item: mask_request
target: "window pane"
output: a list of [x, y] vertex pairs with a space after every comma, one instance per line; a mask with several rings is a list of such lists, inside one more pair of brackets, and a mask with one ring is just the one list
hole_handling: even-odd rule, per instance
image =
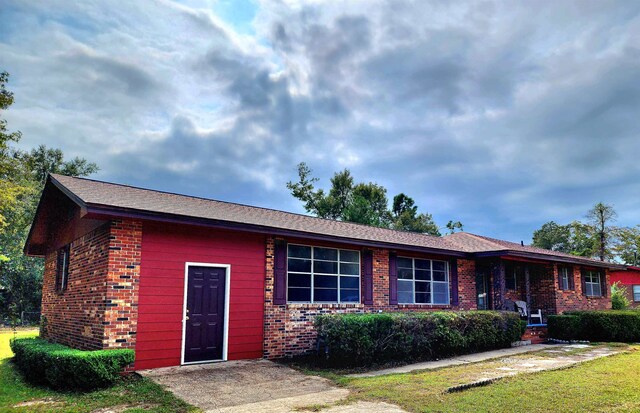
[[415, 289], [416, 293], [421, 292], [430, 292], [431, 290], [431, 283], [427, 282], [422, 282], [416, 281], [415, 284]]
[[337, 289], [325, 289], [316, 288], [314, 291], [314, 301], [319, 302], [337, 302]]
[[288, 285], [291, 287], [307, 287], [307, 288], [311, 286], [311, 276], [308, 274], [289, 274], [288, 277]]
[[431, 278], [431, 274], [429, 270], [422, 270], [416, 269], [415, 272], [415, 279], [418, 280], [430, 280]]
[[358, 290], [348, 289], [341, 289], [340, 292], [340, 298], [341, 302], [358, 302], [359, 300], [359, 292]]
[[398, 280], [398, 303], [413, 303], [413, 281]]
[[317, 287], [333, 288], [337, 288], [338, 281], [338, 277], [334, 276], [333, 276], [314, 275], [314, 286]]
[[586, 289], [585, 294], [588, 296], [592, 296], [593, 294], [593, 290], [592, 285], [594, 284], [590, 283], [585, 283], [585, 287]]
[[433, 300], [434, 304], [449, 304], [448, 299], [448, 287], [449, 287], [447, 283], [433, 283], [433, 295], [434, 293]]
[[338, 266], [337, 262], [323, 261], [315, 261], [314, 259], [314, 273], [318, 273], [337, 274], [337, 266]]
[[413, 268], [412, 260], [408, 258], [398, 257], [397, 260], [397, 266], [400, 268]]
[[601, 296], [601, 288], [600, 284], [593, 284], [593, 295], [596, 296]]
[[446, 274], [446, 272], [442, 271], [435, 271], [434, 269], [433, 274], [433, 280], [436, 281], [447, 281]]
[[415, 261], [415, 265], [416, 269], [430, 269], [430, 261], [428, 260], [424, 260], [416, 259]]
[[359, 264], [344, 263], [340, 263], [340, 272], [341, 274], [352, 275], [359, 275]]
[[311, 272], [311, 260], [305, 260], [301, 259], [289, 258], [288, 261], [288, 271], [295, 272]]
[[429, 304], [431, 302], [430, 299], [430, 293], [419, 293], [417, 291], [415, 295], [416, 303], [425, 303]]
[[335, 249], [324, 248], [320, 248], [316, 247], [314, 250], [314, 259], [327, 260], [337, 261], [338, 257], [338, 251]]
[[433, 270], [436, 271], [446, 271], [446, 263], [442, 261], [433, 261]]
[[347, 277], [343, 276], [340, 278], [340, 282], [341, 288], [359, 289], [359, 278], [357, 277]]
[[344, 250], [340, 250], [340, 261], [342, 262], [346, 262], [359, 263], [359, 252], [357, 251]]
[[293, 302], [307, 302], [311, 301], [311, 288], [288, 288], [288, 301]]
[[311, 258], [311, 247], [305, 246], [293, 245], [289, 244], [288, 247], [288, 256], [290, 257], [307, 258]]
[[636, 302], [640, 301], [640, 285], [634, 285], [633, 288], [633, 298]]
[[398, 278], [401, 279], [407, 279], [409, 280], [413, 278], [412, 270], [410, 269], [399, 268], [398, 271]]

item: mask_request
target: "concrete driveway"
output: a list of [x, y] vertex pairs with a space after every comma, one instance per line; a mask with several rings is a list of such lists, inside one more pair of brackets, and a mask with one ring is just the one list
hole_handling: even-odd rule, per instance
[[[165, 368], [138, 372], [164, 386], [178, 397], [206, 412], [224, 413], [257, 412], [269, 413], [294, 412], [305, 406], [331, 406], [347, 397], [348, 390], [335, 386], [329, 380], [319, 377], [305, 375], [288, 367], [265, 360], [251, 360]], [[350, 413], [354, 412], [381, 413], [400, 413], [405, 411], [396, 406], [385, 403], [358, 402], [353, 404], [334, 406], [321, 411], [328, 413]]]

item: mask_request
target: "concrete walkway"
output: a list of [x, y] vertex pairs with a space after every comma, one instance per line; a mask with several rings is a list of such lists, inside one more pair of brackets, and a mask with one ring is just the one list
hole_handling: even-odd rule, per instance
[[286, 366], [263, 360], [249, 360], [210, 364], [163, 368], [138, 372], [142, 375], [148, 377], [167, 388], [178, 397], [206, 412], [215, 413], [278, 413], [298, 412], [302, 407], [313, 406], [327, 406], [325, 413], [351, 413], [356, 412], [379, 413], [404, 413], [402, 409], [390, 404], [378, 402], [360, 402], [347, 405], [331, 406], [347, 397], [350, 392], [346, 389], [337, 387], [330, 381], [321, 377], [305, 375]]
[[498, 358], [511, 356], [525, 353], [539, 351], [553, 347], [555, 345], [539, 344], [530, 345], [496, 350], [460, 356], [439, 360], [423, 362], [397, 367], [363, 373], [347, 375], [350, 377], [372, 377], [390, 374], [408, 373], [413, 371], [435, 369], [483, 361]]

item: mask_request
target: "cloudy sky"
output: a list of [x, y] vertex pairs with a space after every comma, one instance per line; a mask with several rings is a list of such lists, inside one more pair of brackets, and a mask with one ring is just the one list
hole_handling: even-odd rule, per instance
[[16, 102], [4, 115], [11, 128], [23, 131], [23, 149], [42, 144], [63, 149], [67, 155], [84, 157], [99, 164], [98, 179], [299, 212], [302, 206], [288, 194], [284, 183], [296, 177], [295, 164], [305, 160], [325, 186], [333, 172], [348, 167], [358, 180], [376, 182], [388, 187], [390, 197], [405, 191], [442, 226], [450, 219], [460, 219], [468, 231], [528, 243], [533, 230], [550, 219], [563, 223], [582, 218], [590, 206], [601, 200], [615, 205], [621, 225], [640, 224], [640, 1], [544, 1], [526, 2], [370, 1], [330, 2], [287, 0], [272, 2], [258, 0], [95, 2], [1, 0], [0, 9], [0, 69], [9, 71]]

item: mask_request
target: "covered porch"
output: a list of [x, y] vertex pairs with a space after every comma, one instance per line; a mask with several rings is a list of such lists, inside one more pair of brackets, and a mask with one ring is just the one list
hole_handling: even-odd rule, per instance
[[[545, 324], [548, 315], [557, 313], [555, 292], [557, 283], [553, 264], [540, 262], [519, 260], [504, 258], [495, 258], [478, 261], [476, 268], [476, 280], [477, 302], [478, 309], [512, 311], [518, 311], [518, 305], [526, 307], [526, 316], [522, 316], [529, 325], [536, 325]], [[531, 318], [532, 314], [536, 315], [541, 311], [542, 319], [535, 317]]]

